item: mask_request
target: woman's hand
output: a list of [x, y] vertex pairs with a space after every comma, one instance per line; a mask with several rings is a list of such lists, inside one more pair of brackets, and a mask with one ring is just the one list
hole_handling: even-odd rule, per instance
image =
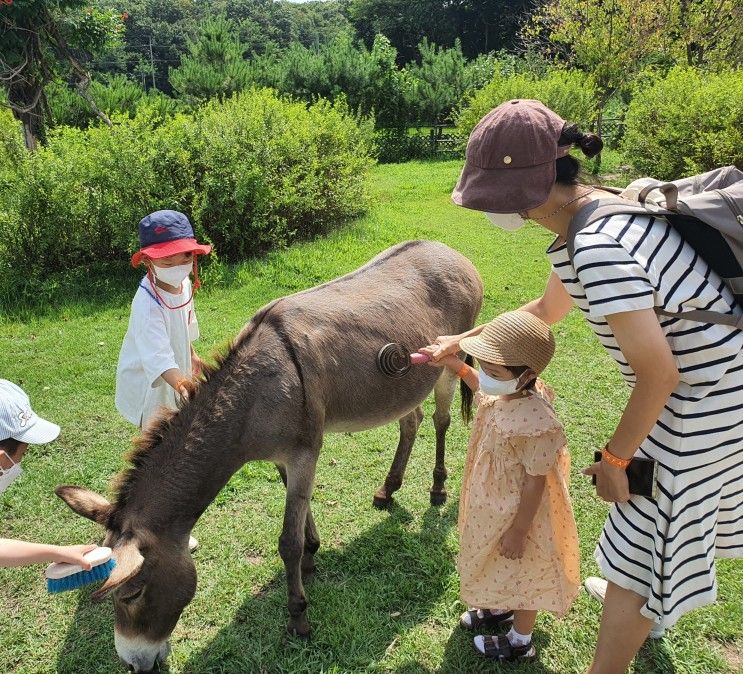
[[436, 360], [434, 356], [438, 348], [437, 345], [429, 345], [419, 349], [418, 352], [427, 356], [432, 360], [427, 361], [427, 365], [435, 367], [446, 367], [455, 371], [459, 370], [463, 363], [456, 355], [445, 355]]
[[508, 559], [519, 559], [523, 557], [526, 541], [526, 531], [516, 527], [512, 526], [502, 535], [500, 542], [500, 551], [502, 556]]
[[628, 501], [630, 497], [627, 475], [625, 469], [610, 465], [603, 461], [591, 465], [583, 470], [582, 474], [590, 476], [596, 475], [596, 492], [599, 497], [608, 502], [612, 502], [623, 503]]
[[451, 335], [447, 336], [439, 336], [434, 340], [434, 344], [427, 348], [432, 348], [432, 352], [428, 353], [436, 363], [446, 356], [456, 356], [460, 350], [459, 347], [460, 335]]

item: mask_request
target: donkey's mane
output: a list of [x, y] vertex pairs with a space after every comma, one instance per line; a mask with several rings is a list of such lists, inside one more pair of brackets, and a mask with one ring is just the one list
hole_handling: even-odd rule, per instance
[[124, 469], [112, 479], [111, 484], [115, 504], [120, 507], [126, 504], [138, 471], [145, 464], [145, 460], [152, 450], [160, 444], [178, 419], [183, 418], [182, 413], [192, 411], [202, 389], [208, 386], [218, 372], [234, 358], [239, 349], [250, 341], [261, 323], [278, 300], [270, 303], [257, 312], [245, 328], [223, 348], [212, 353], [215, 365], [204, 364], [201, 374], [196, 387], [196, 392], [180, 404], [177, 410], [162, 408], [149, 423], [147, 428], [139, 433], [132, 441], [133, 446], [124, 457], [132, 466]]

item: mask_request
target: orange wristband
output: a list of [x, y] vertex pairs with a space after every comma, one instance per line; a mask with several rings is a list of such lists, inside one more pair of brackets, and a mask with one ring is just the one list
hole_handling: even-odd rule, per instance
[[623, 459], [614, 455], [608, 450], [608, 446], [605, 446], [602, 451], [602, 460], [609, 464], [618, 468], [625, 469], [628, 467], [632, 460], [632, 458], [628, 459]]
[[465, 377], [469, 372], [470, 368], [467, 364], [463, 364], [457, 372], [457, 376], [461, 379]]

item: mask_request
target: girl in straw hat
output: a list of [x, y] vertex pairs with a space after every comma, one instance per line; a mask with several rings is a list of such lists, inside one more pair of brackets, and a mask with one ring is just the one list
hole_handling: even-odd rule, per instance
[[[451, 354], [434, 363], [452, 369], [477, 393], [478, 409], [469, 443], [460, 501], [459, 520], [460, 550], [458, 561], [462, 601], [472, 608], [461, 615], [460, 623], [465, 629], [478, 630], [514, 623], [506, 636], [474, 636], [474, 648], [484, 656], [498, 660], [529, 660], [537, 655], [531, 637], [538, 610], [546, 610], [560, 616], [568, 610], [579, 589], [579, 558], [576, 527], [568, 493], [570, 459], [563, 429], [551, 405], [552, 393], [537, 377], [548, 364], [555, 350], [554, 338], [548, 326], [532, 314], [520, 310], [503, 314], [488, 324], [479, 335], [460, 340], [461, 349], [479, 360], [479, 373]], [[436, 348], [432, 346], [420, 350], [430, 355]]]

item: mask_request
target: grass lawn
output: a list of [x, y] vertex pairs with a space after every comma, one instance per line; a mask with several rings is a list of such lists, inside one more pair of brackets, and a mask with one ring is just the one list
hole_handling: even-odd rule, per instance
[[[283, 566], [276, 550], [283, 509], [283, 488], [272, 465], [250, 464], [238, 472], [197, 524], [194, 532], [202, 544], [195, 557], [200, 587], [173, 634], [167, 671], [183, 673], [302, 672], [490, 672], [502, 669], [473, 655], [469, 635], [458, 629], [457, 504], [468, 429], [456, 420], [449, 431], [449, 502], [439, 509], [428, 506], [434, 452], [430, 401], [404, 484], [390, 512], [377, 511], [371, 507], [372, 493], [387, 472], [398, 436], [393, 425], [366, 432], [326, 436], [312, 506], [322, 540], [316, 578], [308, 587], [313, 637], [309, 643], [284, 637], [286, 590]], [[105, 494], [109, 478], [124, 466], [123, 457], [134, 431], [114, 410], [115, 367], [137, 278], [117, 272], [104, 279], [80, 274], [78, 290], [60, 290], [46, 309], [32, 312], [7, 307], [0, 325], [0, 376], [23, 384], [38, 412], [63, 426], [58, 442], [31, 450], [24, 461], [25, 474], [0, 499], [0, 536], [63, 543], [92, 542], [101, 536], [100, 528], [70, 512], [51, 490], [59, 483], [78, 483]], [[379, 166], [371, 174], [374, 204], [367, 216], [324, 239], [305, 244], [229, 269], [221, 285], [202, 290], [197, 302], [203, 336], [196, 349], [206, 355], [236, 334], [257, 308], [273, 298], [317, 284], [356, 268], [384, 248], [408, 238], [439, 239], [467, 255], [477, 266], [486, 284], [483, 319], [516, 307], [540, 293], [550, 268], [544, 253], [551, 237], [535, 225], [510, 235], [492, 227], [481, 214], [454, 207], [448, 198], [460, 166], [459, 161]], [[39, 567], [0, 571], [0, 670], [17, 674], [122, 672], [113, 648], [113, 617], [110, 602], [92, 605], [87, 591], [48, 596]], [[582, 575], [597, 573], [592, 553], [607, 509], [578, 471], [611, 433], [628, 393], [616, 369], [575, 311], [556, 330], [559, 351], [544, 377], [557, 390], [557, 409], [566, 426], [573, 458], [572, 492], [581, 540]], [[719, 603], [686, 616], [661, 642], [652, 642], [641, 651], [632, 671], [647, 674], [735, 672], [743, 667], [743, 565], [724, 560], [718, 564]], [[542, 613], [535, 628], [539, 661], [518, 669], [525, 674], [583, 672], [589, 663], [599, 624], [599, 607], [581, 593], [567, 617], [559, 621]]]

